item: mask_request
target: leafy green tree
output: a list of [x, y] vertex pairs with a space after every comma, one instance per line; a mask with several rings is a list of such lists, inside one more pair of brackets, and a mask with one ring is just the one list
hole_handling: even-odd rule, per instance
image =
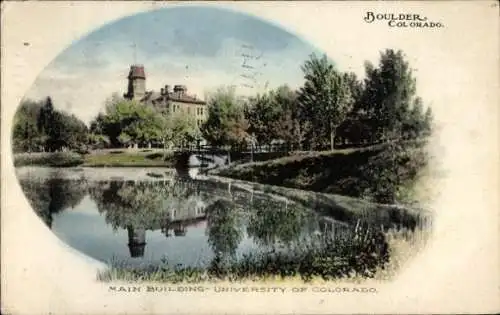
[[15, 115], [14, 119], [12, 140], [13, 142], [13, 148], [14, 152], [24, 152], [39, 151], [43, 146], [44, 138], [38, 131], [37, 123], [39, 112], [42, 107], [42, 103], [29, 100], [24, 100]]
[[249, 126], [248, 132], [252, 134], [256, 137], [257, 142], [261, 144], [269, 144], [272, 140], [272, 135], [270, 131], [271, 127], [272, 126], [268, 123], [274, 120], [276, 116], [276, 112], [273, 107], [268, 93], [261, 95], [257, 95], [256, 97], [249, 99], [249, 105], [245, 109], [245, 118], [247, 119]]
[[422, 169], [428, 165], [429, 159], [428, 153], [423, 144], [419, 143], [404, 143], [400, 141], [389, 142], [387, 147], [378, 154], [371, 157], [361, 168], [362, 177], [357, 183], [357, 188], [364, 189], [363, 197], [381, 203], [388, 203], [401, 202], [408, 203], [412, 197], [411, 195], [416, 183]]
[[335, 130], [345, 118], [353, 105], [353, 100], [349, 85], [349, 76], [348, 76], [337, 71], [324, 54], [322, 58], [319, 58], [313, 54], [305, 63], [302, 67], [304, 74], [305, 81], [304, 86], [300, 89], [298, 99], [300, 104], [303, 119], [310, 121], [310, 132], [309, 139], [312, 143], [313, 148], [324, 143], [329, 137], [330, 149], [334, 149]]
[[104, 131], [105, 115], [101, 112], [91, 121], [89, 131], [93, 134], [104, 134]]
[[88, 144], [94, 147], [103, 148], [109, 147], [110, 146], [110, 142], [109, 137], [105, 136], [105, 135], [93, 133], [89, 133], [88, 136]]
[[111, 142], [115, 146], [121, 146], [118, 138], [124, 129], [134, 122], [138, 117], [136, 114], [136, 110], [138, 106], [137, 102], [131, 101], [123, 100], [116, 103], [110, 103], [106, 104], [105, 113], [103, 117], [102, 126], [103, 133], [108, 136]]
[[162, 137], [163, 120], [161, 118], [152, 108], [143, 106], [138, 106], [135, 111], [133, 120], [127, 125], [121, 131], [128, 134], [133, 141], [137, 143], [145, 143], [154, 141], [157, 142], [161, 141]]
[[105, 113], [100, 113], [91, 123], [90, 129], [92, 133], [106, 136], [113, 146], [122, 146], [131, 143], [161, 142], [163, 134], [164, 121], [160, 114], [152, 108], [143, 105], [131, 100], [126, 100], [115, 97], [110, 100], [106, 103]]
[[161, 137], [164, 139], [164, 143], [166, 147], [174, 146], [181, 147], [188, 143], [191, 143], [196, 140], [200, 139], [200, 133], [195, 120], [192, 116], [186, 115], [182, 113], [175, 113], [162, 117], [162, 130]]
[[79, 119], [74, 115], [70, 115], [66, 113], [62, 112], [55, 112], [55, 119], [54, 123], [59, 126], [60, 132], [58, 136], [60, 141], [62, 145], [70, 149], [75, 149], [79, 148], [84, 145], [88, 142], [88, 129], [86, 125]]
[[300, 128], [300, 122], [298, 118], [297, 96], [296, 92], [290, 89], [286, 84], [263, 95], [259, 95], [249, 101], [249, 106], [246, 112], [246, 117], [249, 123], [249, 128], [248, 132], [252, 134], [256, 137], [257, 143], [262, 144], [269, 144], [274, 140], [280, 140], [284, 141], [289, 145], [296, 145], [300, 144], [302, 136]]
[[346, 83], [348, 86], [352, 96], [354, 105], [353, 106], [353, 110], [355, 109], [361, 100], [362, 97], [364, 92], [364, 85], [362, 81], [358, 79], [357, 75], [356, 74], [352, 72], [347, 72], [349, 73], [345, 73], [345, 79]]
[[204, 137], [210, 144], [220, 146], [228, 145], [231, 146], [243, 144], [248, 135], [247, 131], [248, 124], [244, 116], [244, 110], [243, 103], [236, 98], [234, 88], [221, 87], [215, 92], [209, 95], [208, 106], [208, 116], [207, 120], [202, 126], [201, 131]]
[[122, 132], [118, 138], [118, 140], [123, 146], [127, 146], [130, 142], [132, 138], [126, 133], [124, 132]]
[[55, 151], [63, 149], [61, 148], [75, 149], [85, 145], [88, 141], [88, 128], [82, 121], [75, 116], [54, 108], [51, 98], [49, 97], [44, 101], [35, 102], [30, 100], [24, 100], [15, 115], [13, 133], [13, 143], [15, 151]]

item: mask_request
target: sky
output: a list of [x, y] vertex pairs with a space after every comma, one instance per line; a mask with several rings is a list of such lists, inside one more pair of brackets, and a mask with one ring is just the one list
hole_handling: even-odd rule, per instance
[[105, 100], [115, 93], [126, 93], [128, 71], [131, 64], [144, 64], [146, 73], [146, 89], [158, 91], [165, 85], [185, 84], [189, 93], [205, 100], [207, 93], [222, 85], [234, 85], [240, 95], [253, 95], [286, 83], [293, 88], [300, 86], [303, 82], [301, 66], [311, 53], [322, 54], [319, 50], [278, 26], [253, 16], [225, 9], [189, 6], [160, 9], [130, 16], [108, 24], [94, 31], [72, 44], [55, 58], [39, 75], [24, 98], [39, 99], [51, 96], [55, 107], [73, 113], [88, 124], [103, 108]]

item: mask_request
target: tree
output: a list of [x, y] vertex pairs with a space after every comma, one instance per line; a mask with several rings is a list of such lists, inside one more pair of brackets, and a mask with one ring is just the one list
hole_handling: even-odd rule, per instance
[[424, 115], [423, 124], [423, 134], [424, 136], [428, 136], [432, 133], [433, 127], [433, 115], [431, 107], [428, 107]]
[[130, 143], [131, 139], [131, 138], [127, 133], [123, 132], [122, 132], [118, 138], [118, 140], [123, 146], [127, 146]]
[[89, 133], [88, 136], [88, 144], [89, 144], [95, 147], [102, 148], [108, 147], [110, 144], [110, 142], [109, 137], [105, 136], [105, 135], [93, 133]]
[[423, 127], [424, 119], [423, 106], [421, 98], [416, 98], [410, 111], [409, 112], [405, 122], [407, 126], [405, 132], [410, 138], [416, 138], [422, 134], [424, 126]]
[[245, 113], [245, 118], [247, 119], [249, 126], [248, 132], [254, 135], [259, 144], [270, 144], [274, 135], [272, 123], [276, 121], [280, 115], [279, 110], [275, 107], [270, 94], [266, 93], [255, 97], [249, 100], [249, 105]]
[[[335, 131], [339, 124], [343, 121], [353, 104], [353, 99], [349, 87], [349, 76], [341, 73], [334, 69], [333, 65], [324, 54], [322, 58], [317, 57], [313, 54], [305, 63], [302, 67], [304, 74], [305, 81], [304, 86], [300, 89], [298, 98], [301, 108], [302, 114], [302, 118], [311, 122], [311, 134], [309, 138], [313, 143], [313, 147], [321, 143], [329, 135], [330, 148], [334, 150], [334, 145]], [[314, 140], [319, 138], [319, 142]]]
[[38, 119], [40, 111], [43, 105], [42, 103], [30, 100], [23, 100], [14, 117], [12, 140], [13, 142], [13, 150], [16, 152], [24, 152], [39, 151], [43, 143], [43, 137], [38, 131]]
[[56, 151], [65, 147], [71, 149], [76, 149], [88, 142], [88, 128], [82, 121], [75, 116], [54, 108], [51, 98], [47, 97], [44, 101], [38, 101], [24, 100], [15, 115], [13, 133], [13, 143], [15, 151]]
[[42, 134], [48, 134], [54, 119], [54, 109], [51, 97], [47, 97], [45, 103], [41, 109], [38, 117], [37, 122], [38, 131]]
[[120, 146], [131, 143], [140, 143], [161, 142], [163, 134], [164, 121], [160, 113], [156, 112], [153, 108], [143, 106], [132, 100], [126, 100], [115, 97], [106, 102], [105, 113], [99, 113], [90, 125], [90, 131], [94, 134], [107, 136], [113, 146]]
[[379, 138], [385, 139], [389, 137], [401, 135], [405, 118], [409, 111], [410, 105], [414, 102], [414, 98], [416, 93], [416, 81], [402, 51], [396, 51], [388, 49], [383, 52], [382, 51], [378, 68], [376, 68], [369, 62], [365, 63], [366, 76], [364, 93], [358, 108], [364, 110], [369, 116], [373, 129], [376, 131]]
[[105, 113], [103, 117], [102, 126], [102, 130], [105, 135], [109, 137], [111, 143], [115, 146], [121, 146], [118, 138], [124, 129], [126, 128], [138, 118], [136, 114], [137, 105], [134, 101], [122, 100], [115, 103], [106, 103]]
[[210, 144], [218, 146], [225, 145], [232, 146], [242, 144], [248, 136], [247, 130], [248, 124], [244, 116], [244, 110], [242, 102], [236, 98], [234, 88], [221, 87], [209, 97], [208, 104], [208, 116], [207, 120], [202, 126], [201, 131], [204, 137]]
[[353, 99], [353, 107], [351, 112], [354, 112], [356, 108], [357, 109], [359, 104], [360, 104], [364, 91], [364, 86], [363, 82], [358, 79], [356, 74], [352, 72], [348, 72], [350, 73], [345, 73], [345, 77], [346, 83], [351, 93], [351, 95]]
[[275, 138], [285, 141], [290, 146], [294, 145], [299, 146], [303, 138], [303, 134], [300, 123], [298, 109], [297, 93], [289, 88], [286, 84], [271, 92], [273, 106], [278, 111], [277, 120], [271, 124], [273, 129], [272, 133]]
[[191, 116], [185, 115], [181, 113], [175, 113], [162, 117], [162, 131], [161, 135], [164, 141], [165, 147], [174, 146], [180, 147], [187, 143], [189, 143], [199, 138], [199, 132], [196, 123], [195, 119]]

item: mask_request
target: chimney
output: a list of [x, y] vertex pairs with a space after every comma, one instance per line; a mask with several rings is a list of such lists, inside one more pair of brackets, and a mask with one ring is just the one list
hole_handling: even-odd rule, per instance
[[165, 89], [164, 87], [165, 91], [165, 93], [168, 94], [171, 92], [170, 89], [170, 85], [165, 85]]
[[186, 86], [182, 85], [175, 85], [174, 88], [174, 92], [176, 92], [181, 95], [186, 93], [187, 91], [187, 90]]

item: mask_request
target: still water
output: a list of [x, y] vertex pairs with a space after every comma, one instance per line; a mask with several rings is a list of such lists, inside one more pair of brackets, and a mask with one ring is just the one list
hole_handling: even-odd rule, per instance
[[200, 267], [207, 266], [217, 253], [239, 257], [248, 253], [256, 253], [274, 248], [282, 251], [306, 239], [320, 235], [339, 233], [346, 227], [346, 223], [338, 221], [327, 215], [315, 212], [312, 205], [295, 202], [283, 197], [224, 182], [171, 169], [159, 169], [109, 168], [101, 169], [79, 168], [57, 169], [51, 168], [23, 167], [16, 170], [22, 189], [38, 216], [62, 240], [72, 247], [89, 256], [104, 262], [117, 261], [129, 264], [136, 264], [166, 262], [170, 265]]
[[346, 225], [316, 213], [285, 198], [241, 188], [222, 182], [165, 169], [75, 169], [33, 168], [23, 167], [16, 170], [22, 189], [37, 214], [43, 221], [65, 243], [91, 257], [106, 262], [114, 260], [131, 264], [154, 263], [166, 260], [169, 264], [187, 266], [207, 266], [216, 252], [240, 256], [246, 253], [266, 250], [270, 247], [285, 247], [304, 238], [332, 229], [334, 225]]

